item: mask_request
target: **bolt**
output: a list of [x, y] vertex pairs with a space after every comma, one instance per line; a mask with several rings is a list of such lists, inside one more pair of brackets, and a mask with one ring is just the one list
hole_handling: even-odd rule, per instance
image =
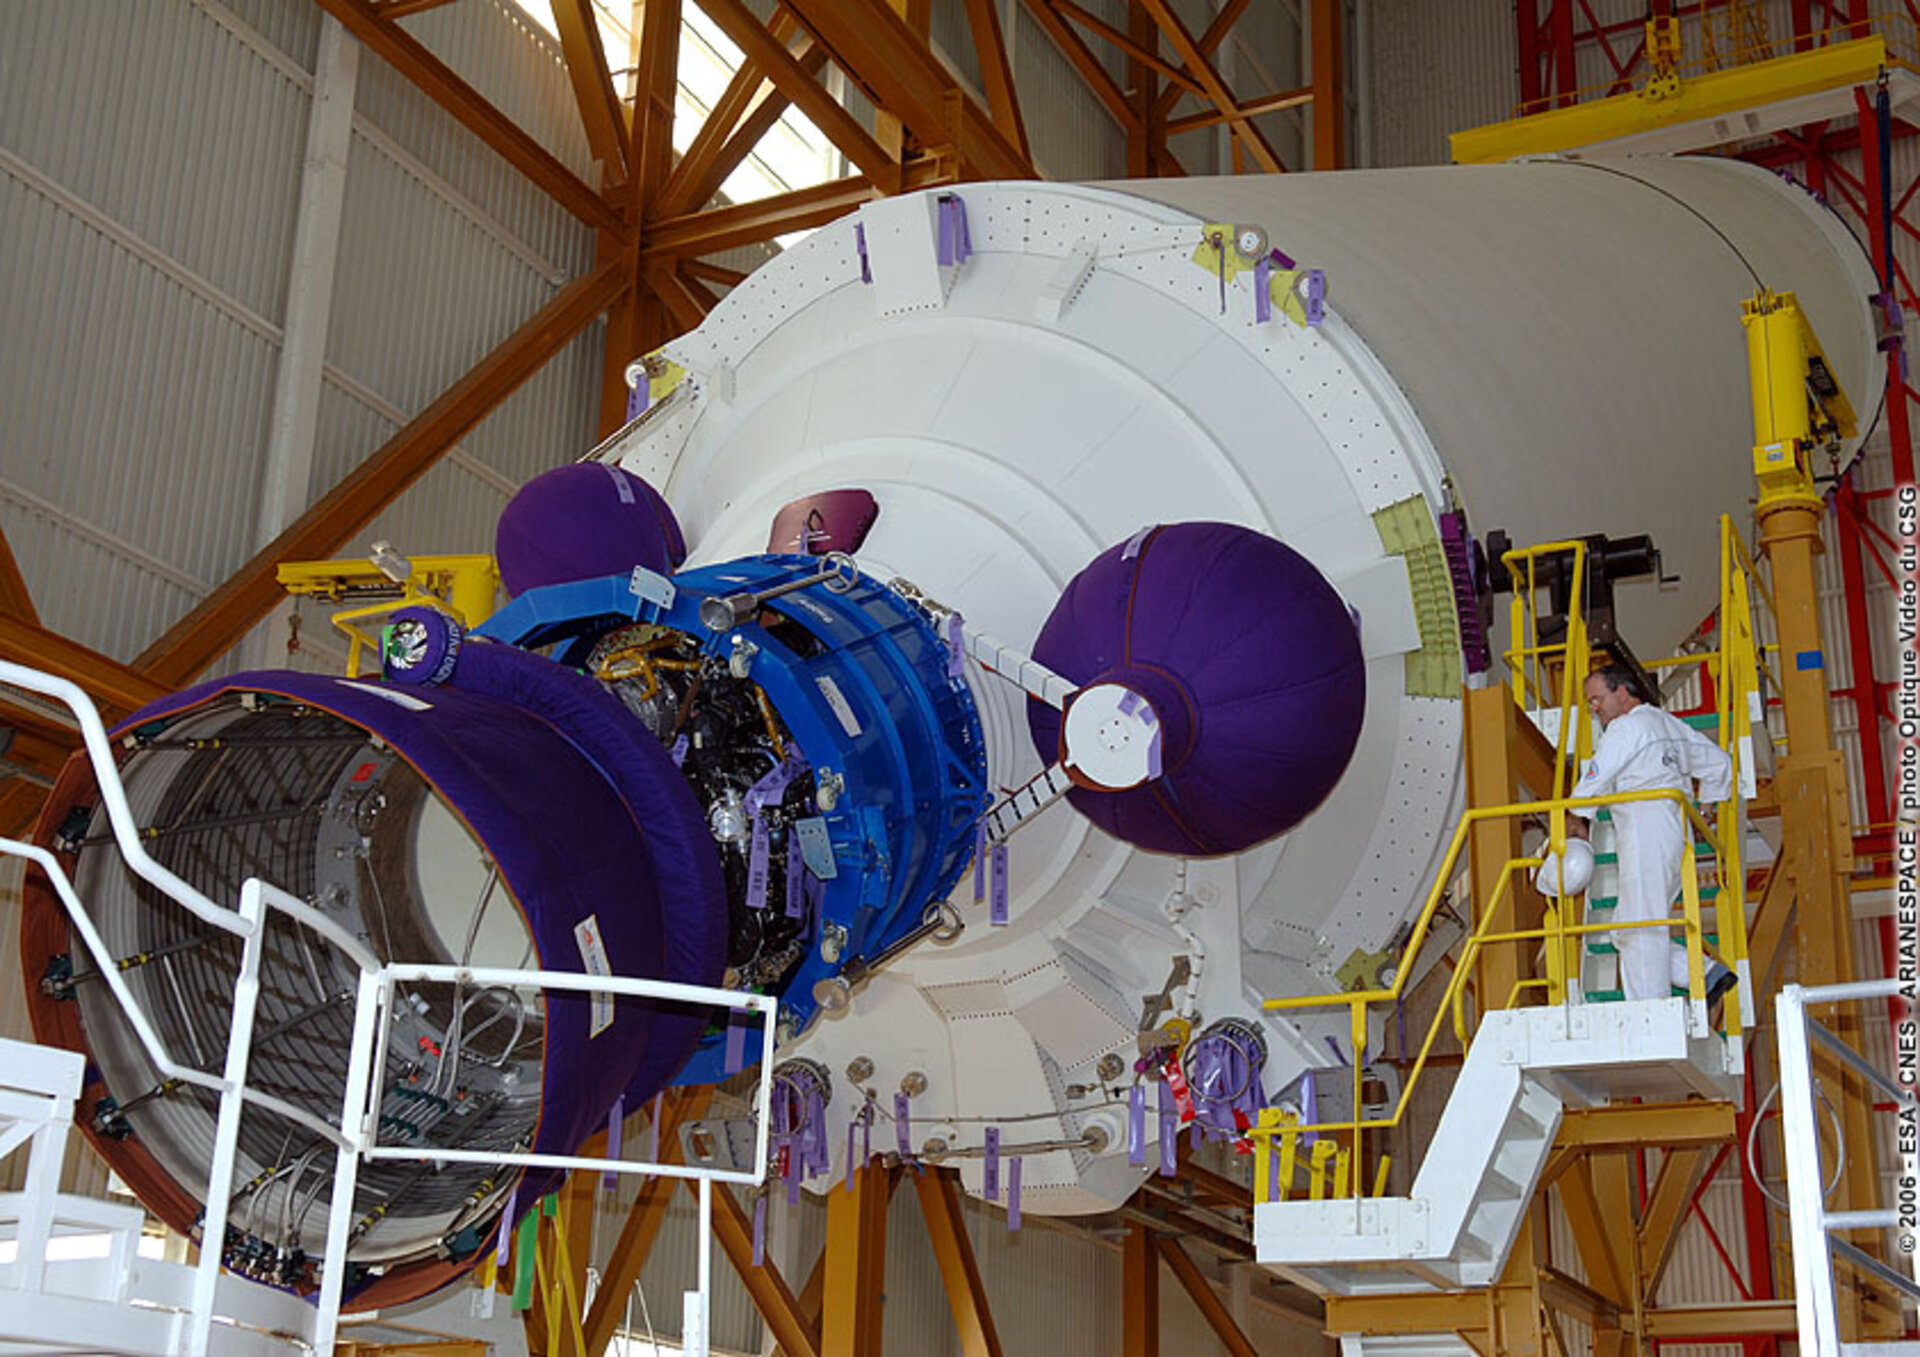
[[923, 1072], [917, 1069], [910, 1071], [901, 1078], [900, 1085], [901, 1091], [910, 1097], [916, 1097], [924, 1094], [928, 1087], [928, 1080]]
[[823, 960], [830, 964], [837, 964], [841, 959], [848, 937], [847, 929], [837, 924], [829, 924], [823, 927], [820, 948], [820, 953]]
[[867, 1056], [858, 1056], [848, 1064], [846, 1071], [847, 1076], [853, 1083], [862, 1083], [873, 1075], [875, 1069], [874, 1062]]

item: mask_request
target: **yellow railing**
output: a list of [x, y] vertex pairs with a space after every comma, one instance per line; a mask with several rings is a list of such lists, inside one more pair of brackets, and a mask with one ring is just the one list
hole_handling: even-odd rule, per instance
[[[1510, 648], [1502, 653], [1510, 673], [1514, 701], [1526, 712], [1556, 706], [1560, 712], [1555, 748], [1553, 797], [1567, 792], [1570, 760], [1584, 759], [1590, 752], [1590, 737], [1581, 713], [1581, 689], [1592, 662], [1583, 604], [1588, 544], [1579, 540], [1548, 543], [1505, 553], [1501, 558], [1512, 583]], [[1571, 577], [1564, 640], [1542, 643], [1540, 630], [1538, 565], [1548, 557], [1571, 555]], [[1550, 699], [1556, 684], [1559, 690], [1557, 702]]]
[[501, 580], [493, 557], [484, 555], [402, 556], [382, 547], [384, 554], [376, 559], [291, 562], [278, 566], [277, 582], [294, 597], [310, 597], [324, 603], [360, 603], [330, 616], [331, 624], [349, 640], [346, 670], [349, 676], [360, 676], [369, 647], [377, 661], [381, 644], [379, 632], [361, 624], [375, 621], [402, 609], [423, 604], [452, 612], [469, 630], [488, 620], [493, 611]]
[[[1550, 820], [1550, 842], [1565, 844], [1567, 813], [1635, 802], [1667, 800], [1680, 806], [1697, 836], [1717, 859], [1725, 855], [1717, 834], [1683, 792], [1664, 789], [1600, 797], [1568, 798], [1471, 809], [1460, 819], [1390, 987], [1269, 1000], [1263, 1005], [1268, 1012], [1347, 1007], [1353, 1044], [1352, 1089], [1354, 1116], [1351, 1120], [1304, 1123], [1276, 1108], [1264, 1109], [1251, 1134], [1254, 1140], [1256, 1200], [1269, 1201], [1271, 1157], [1279, 1140], [1283, 1194], [1291, 1185], [1299, 1137], [1315, 1134], [1315, 1178], [1331, 1159], [1336, 1196], [1349, 1194], [1364, 1177], [1366, 1133], [1400, 1126], [1441, 1031], [1449, 1016], [1463, 1044], [1468, 1038], [1464, 1007], [1465, 986], [1482, 949], [1497, 944], [1544, 943], [1549, 974], [1546, 980], [1522, 980], [1504, 1000], [1509, 1007], [1524, 989], [1546, 987], [1557, 998], [1569, 975], [1577, 973], [1577, 947], [1586, 935], [1636, 928], [1675, 928], [1670, 918], [1624, 923], [1568, 923], [1572, 899], [1550, 904], [1541, 928], [1493, 932], [1487, 925], [1500, 914], [1496, 907], [1511, 888], [1514, 874], [1541, 865], [1541, 856], [1513, 858], [1504, 865], [1492, 898], [1480, 911], [1480, 922], [1467, 940], [1391, 1115], [1361, 1117], [1370, 1005], [1398, 1005], [1413, 973], [1413, 963], [1428, 935], [1473, 827], [1486, 822], [1545, 815]], [[1688, 956], [1688, 992], [1699, 1027], [1707, 1022], [1705, 991], [1706, 956], [1698, 871], [1682, 872], [1682, 927]], [[1722, 960], [1731, 967], [1744, 960], [1745, 931], [1722, 934]], [[1721, 917], [1742, 915], [1741, 893], [1723, 878]], [[1744, 1020], [1736, 993], [1726, 1009], [1727, 1034], [1738, 1038]], [[1376, 1194], [1384, 1187], [1384, 1171], [1376, 1174]], [[1487, 996], [1479, 996], [1483, 1011], [1495, 1007]]]
[[[1706, 943], [1702, 919], [1699, 844], [1714, 860], [1721, 889], [1714, 905], [1719, 957], [1747, 982], [1747, 947], [1740, 786], [1749, 755], [1734, 730], [1746, 721], [1765, 661], [1753, 624], [1753, 593], [1771, 608], [1772, 599], [1730, 517], [1720, 520], [1719, 645], [1714, 652], [1654, 664], [1704, 663], [1715, 680], [1719, 744], [1734, 763], [1734, 794], [1721, 804], [1713, 826], [1680, 791], [1661, 790], [1576, 799], [1563, 795], [1569, 756], [1586, 758], [1591, 744], [1578, 693], [1591, 663], [1581, 602], [1586, 543], [1559, 542], [1507, 553], [1502, 559], [1514, 581], [1513, 648], [1505, 652], [1517, 705], [1539, 707], [1557, 685], [1560, 711], [1553, 799], [1469, 810], [1459, 821], [1389, 987], [1267, 1001], [1269, 1012], [1347, 1007], [1353, 1046], [1353, 1117], [1345, 1121], [1307, 1123], [1276, 1108], [1265, 1109], [1254, 1131], [1256, 1199], [1267, 1201], [1276, 1152], [1283, 1195], [1292, 1188], [1301, 1136], [1318, 1136], [1309, 1159], [1310, 1191], [1315, 1198], [1356, 1194], [1365, 1178], [1365, 1133], [1399, 1126], [1448, 1018], [1463, 1045], [1470, 1040], [1464, 1002], [1468, 980], [1484, 948], [1541, 943], [1545, 951], [1546, 977], [1518, 980], [1506, 996], [1477, 995], [1482, 1012], [1515, 1005], [1528, 990], [1543, 990], [1548, 1003], [1563, 1003], [1570, 980], [1579, 975], [1579, 949], [1586, 936], [1635, 928], [1674, 928], [1671, 918], [1597, 924], [1578, 922], [1579, 898], [1549, 900], [1542, 928], [1494, 932], [1489, 928], [1516, 875], [1540, 865], [1542, 856], [1512, 858], [1504, 865], [1488, 901], [1476, 902], [1478, 923], [1466, 941], [1391, 1115], [1362, 1117], [1370, 1006], [1400, 1003], [1473, 827], [1486, 822], [1545, 816], [1549, 831], [1545, 855], [1564, 851], [1568, 813], [1637, 801], [1670, 800], [1679, 805], [1694, 831], [1696, 845], [1682, 874], [1682, 927], [1688, 956], [1688, 992], [1697, 1025], [1705, 1026]], [[1565, 552], [1573, 556], [1566, 638], [1543, 644], [1535, 604], [1540, 559]], [[1728, 1036], [1738, 1040], [1744, 1028], [1743, 985], [1731, 992], [1724, 1017]], [[1375, 1196], [1385, 1189], [1384, 1156], [1375, 1177]]]

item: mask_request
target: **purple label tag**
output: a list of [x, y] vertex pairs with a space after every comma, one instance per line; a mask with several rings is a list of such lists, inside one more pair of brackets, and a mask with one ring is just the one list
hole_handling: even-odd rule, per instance
[[1162, 1079], [1158, 1084], [1159, 1136], [1160, 1157], [1159, 1174], [1164, 1177], [1176, 1176], [1177, 1171], [1177, 1145], [1176, 1141], [1178, 1118], [1170, 1085]]
[[787, 847], [785, 869], [785, 916], [792, 919], [802, 919], [805, 914], [805, 867], [798, 834], [789, 828], [787, 839]]
[[1141, 694], [1128, 689], [1119, 704], [1118, 710], [1121, 715], [1131, 716], [1140, 709], [1142, 702]]
[[998, 1128], [988, 1127], [984, 1134], [984, 1172], [983, 1195], [985, 1200], [997, 1202], [999, 1198], [999, 1155], [1000, 1133]]
[[1255, 306], [1256, 322], [1263, 324], [1270, 321], [1272, 315], [1271, 292], [1272, 257], [1268, 256], [1260, 259], [1256, 264], [1254, 272]]
[[803, 1138], [803, 1144], [809, 1156], [806, 1171], [808, 1176], [830, 1170], [830, 1153], [827, 1143], [823, 1095], [817, 1085], [808, 1090]]
[[[1302, 1081], [1302, 1119], [1304, 1124], [1311, 1125], [1318, 1122], [1316, 1081], [1312, 1070], [1308, 1070], [1304, 1075]], [[1319, 1136], [1314, 1132], [1303, 1132], [1302, 1144], [1312, 1145]]]
[[1004, 927], [1008, 922], [1008, 849], [1005, 843], [995, 843], [991, 853], [992, 883], [992, 897], [990, 911], [990, 924]]
[[517, 1209], [519, 1186], [516, 1182], [515, 1187], [511, 1190], [501, 1217], [499, 1235], [495, 1256], [496, 1269], [504, 1268], [509, 1262], [513, 1222]]
[[728, 1021], [724, 1058], [724, 1070], [729, 1075], [737, 1073], [744, 1068], [744, 1058], [747, 1030], [746, 1025], [738, 1021], [736, 1017], [730, 1017]]
[[637, 383], [629, 392], [626, 409], [626, 421], [631, 422], [645, 412], [650, 403], [650, 380], [643, 370]]
[[860, 264], [861, 280], [864, 284], [872, 284], [872, 277], [865, 232], [863, 223], [856, 221], [854, 225], [856, 247]]
[[1283, 270], [1294, 270], [1297, 266], [1296, 261], [1277, 248], [1271, 248], [1269, 258], [1272, 264]]
[[956, 613], [949, 614], [947, 641], [947, 673], [950, 678], [957, 679], [964, 677], [965, 646], [962, 614]]
[[767, 1208], [767, 1197], [764, 1191], [756, 1199], [753, 1220], [753, 1245], [752, 1262], [755, 1267], [765, 1266], [765, 1243]]
[[905, 1092], [896, 1092], [894, 1099], [894, 1112], [896, 1132], [896, 1149], [903, 1158], [911, 1157], [910, 1112], [910, 1098]]
[[676, 768], [683, 766], [685, 758], [690, 746], [689, 737], [683, 733], [675, 739], [670, 751], [670, 757]]
[[1325, 320], [1325, 275], [1321, 269], [1307, 270], [1304, 276], [1305, 287], [1303, 299], [1303, 309], [1308, 327], [1319, 327]]
[[946, 194], [938, 200], [938, 227], [937, 260], [940, 265], [949, 267], [964, 263], [971, 253], [970, 238], [967, 225], [964, 202], [956, 195]]
[[751, 909], [764, 911], [770, 868], [770, 846], [769, 831], [764, 819], [756, 813], [752, 820], [746, 902]]
[[1022, 1158], [1018, 1156], [1011, 1156], [1008, 1161], [1008, 1232], [1015, 1232], [1021, 1229], [1021, 1180]]
[[635, 495], [630, 476], [611, 464], [602, 463], [614, 484], [621, 503], [632, 505], [635, 501]]
[[[618, 1159], [621, 1155], [622, 1136], [625, 1117], [624, 1099], [623, 1095], [615, 1100], [608, 1116], [606, 1157], [610, 1159]], [[610, 1170], [603, 1174], [603, 1186], [611, 1191], [617, 1186], [620, 1174]]]
[[1156, 725], [1149, 739], [1148, 750], [1148, 779], [1159, 779], [1163, 773], [1163, 743], [1162, 732]]
[[976, 904], [982, 902], [986, 895], [987, 833], [985, 820], [976, 823], [974, 839], [974, 899]]
[[1134, 1166], [1144, 1166], [1146, 1162], [1145, 1131], [1145, 1121], [1146, 1111], [1144, 1086], [1136, 1083], [1129, 1091], [1129, 1165]]

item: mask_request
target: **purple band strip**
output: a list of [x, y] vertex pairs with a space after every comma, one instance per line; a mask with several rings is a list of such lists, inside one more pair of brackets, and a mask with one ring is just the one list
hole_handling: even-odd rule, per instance
[[495, 1256], [496, 1269], [504, 1268], [509, 1261], [513, 1222], [516, 1214], [519, 1186], [516, 1182], [515, 1187], [511, 1190], [501, 1217], [499, 1235]]
[[797, 1148], [790, 1149], [786, 1172], [787, 1200], [788, 1206], [797, 1206], [800, 1200], [801, 1156]]
[[1121, 715], [1132, 716], [1140, 707], [1143, 700], [1138, 692], [1128, 690], [1120, 702], [1118, 709]]
[[[1311, 1125], [1318, 1123], [1316, 1082], [1314, 1072], [1310, 1070], [1304, 1074], [1302, 1082], [1302, 1112], [1304, 1124]], [[1304, 1132], [1301, 1143], [1310, 1145], [1318, 1139], [1316, 1132]]]
[[802, 919], [805, 915], [805, 866], [798, 835], [788, 829], [785, 870], [785, 916], [792, 919]]
[[992, 877], [992, 897], [990, 909], [990, 924], [1003, 927], [1009, 922], [1008, 911], [1008, 849], [1005, 843], [997, 843], [993, 846], [991, 855]]
[[756, 1199], [753, 1220], [753, 1244], [752, 1261], [754, 1266], [760, 1267], [765, 1265], [765, 1243], [767, 1208], [767, 1196], [763, 1191]]
[[1162, 732], [1156, 727], [1149, 738], [1148, 755], [1148, 779], [1159, 779], [1163, 774], [1163, 742]]
[[987, 833], [985, 822], [983, 820], [976, 823], [974, 841], [974, 899], [976, 904], [982, 902], [986, 895]]
[[1277, 248], [1272, 248], [1269, 254], [1269, 261], [1283, 270], [1291, 270], [1297, 267], [1296, 261]]
[[676, 768], [683, 766], [685, 757], [690, 747], [689, 737], [683, 734], [677, 737], [670, 751], [670, 757]]
[[1272, 312], [1270, 283], [1273, 263], [1271, 255], [1260, 259], [1256, 264], [1254, 274], [1255, 304], [1256, 322], [1263, 324], [1271, 320]]
[[947, 673], [950, 678], [959, 679], [964, 676], [965, 647], [964, 640], [964, 625], [962, 615], [956, 612], [949, 616], [947, 642], [948, 653], [947, 664]]
[[999, 1176], [1000, 1158], [999, 1154], [1000, 1134], [998, 1127], [988, 1127], [984, 1134], [984, 1150], [983, 1195], [985, 1200], [998, 1202], [999, 1198]]
[[[618, 1159], [621, 1154], [621, 1144], [625, 1116], [624, 1099], [623, 1095], [616, 1099], [608, 1115], [606, 1156], [610, 1159]], [[617, 1187], [619, 1176], [616, 1172], [608, 1171], [603, 1176], [603, 1186], [610, 1191]]]
[[650, 380], [643, 371], [638, 382], [629, 392], [626, 409], [626, 418], [629, 423], [645, 412], [650, 402]]
[[731, 1017], [728, 1022], [724, 1059], [725, 1072], [730, 1075], [738, 1072], [744, 1068], [744, 1060], [747, 1029], [746, 1025]]
[[863, 222], [856, 221], [854, 225], [856, 247], [860, 263], [861, 281], [865, 284], [872, 284], [872, 276]]
[[770, 865], [770, 841], [768, 828], [764, 819], [756, 813], [752, 820], [746, 902], [750, 908], [757, 911], [765, 909]]
[[1159, 1084], [1159, 1115], [1160, 1176], [1171, 1177], [1177, 1174], [1177, 1142], [1178, 1118], [1170, 1085], [1163, 1080]]
[[808, 1157], [805, 1169], [808, 1176], [830, 1169], [830, 1154], [826, 1142], [826, 1127], [824, 1115], [824, 1100], [820, 1089], [815, 1085], [808, 1091], [806, 1114], [802, 1140]]
[[904, 1092], [896, 1092], [894, 1099], [894, 1113], [896, 1133], [896, 1149], [903, 1158], [911, 1157], [910, 1110], [910, 1097]]
[[1022, 1157], [1014, 1156], [1008, 1160], [1008, 1228], [1011, 1233], [1021, 1229], [1021, 1177]]
[[1136, 1083], [1129, 1091], [1129, 1164], [1133, 1166], [1144, 1166], [1146, 1161], [1145, 1138], [1145, 1119], [1146, 1111], [1144, 1086]]

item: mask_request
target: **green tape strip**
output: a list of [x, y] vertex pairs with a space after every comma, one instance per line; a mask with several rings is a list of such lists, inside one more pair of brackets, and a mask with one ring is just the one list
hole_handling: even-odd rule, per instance
[[1463, 679], [1459, 625], [1450, 574], [1434, 517], [1424, 498], [1415, 495], [1374, 512], [1372, 518], [1383, 547], [1391, 555], [1401, 556], [1406, 562], [1421, 648], [1405, 655], [1406, 693], [1413, 696], [1459, 700]]
[[525, 1310], [531, 1307], [532, 1301], [537, 1243], [537, 1234], [540, 1212], [529, 1212], [517, 1225], [514, 1249], [514, 1279], [511, 1306], [513, 1310]]

